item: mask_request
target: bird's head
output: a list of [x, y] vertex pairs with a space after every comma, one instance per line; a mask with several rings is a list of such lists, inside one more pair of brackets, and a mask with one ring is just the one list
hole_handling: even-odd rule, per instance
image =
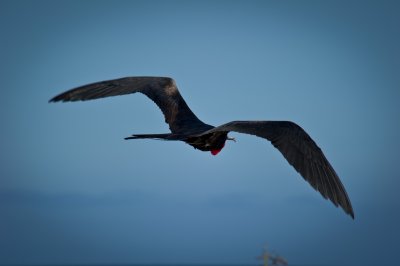
[[236, 139], [231, 137], [227, 136], [225, 140], [223, 142], [222, 141], [220, 146], [215, 148], [216, 149], [213, 149], [210, 151], [213, 156], [214, 154], [214, 156], [218, 154], [224, 147], [225, 146], [225, 142], [226, 140], [230, 140], [236, 142]]

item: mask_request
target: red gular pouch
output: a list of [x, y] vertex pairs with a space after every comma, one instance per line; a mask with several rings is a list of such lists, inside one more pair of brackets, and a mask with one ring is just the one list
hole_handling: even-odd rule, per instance
[[216, 156], [224, 147], [225, 146], [225, 142], [222, 147], [219, 149], [215, 149], [210, 151], [212, 155]]

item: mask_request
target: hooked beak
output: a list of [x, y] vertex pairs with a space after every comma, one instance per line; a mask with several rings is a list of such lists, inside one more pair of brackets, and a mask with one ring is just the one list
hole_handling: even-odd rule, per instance
[[227, 140], [230, 140], [236, 142], [236, 139], [232, 137], [227, 137]]

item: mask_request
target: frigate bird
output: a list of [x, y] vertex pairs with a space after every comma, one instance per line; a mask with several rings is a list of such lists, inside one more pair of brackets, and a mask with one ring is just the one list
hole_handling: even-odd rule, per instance
[[275, 148], [279, 150], [286, 159], [305, 180], [326, 199], [330, 200], [335, 206], [339, 206], [354, 219], [354, 213], [348, 196], [344, 187], [335, 171], [321, 150], [308, 134], [298, 125], [290, 121], [234, 121], [215, 127], [201, 121], [190, 109], [181, 95], [174, 80], [168, 77], [127, 77], [93, 83], [72, 89], [52, 98], [50, 102], [84, 101], [112, 96], [130, 94], [139, 92], [150, 98], [161, 110], [165, 117], [165, 121], [169, 126], [171, 133], [155, 134], [134, 134], [124, 139], [157, 139], [175, 141], [182, 141], [202, 151], [209, 151], [216, 156], [223, 148], [227, 140], [235, 140], [227, 136], [230, 131], [254, 135], [269, 140]]

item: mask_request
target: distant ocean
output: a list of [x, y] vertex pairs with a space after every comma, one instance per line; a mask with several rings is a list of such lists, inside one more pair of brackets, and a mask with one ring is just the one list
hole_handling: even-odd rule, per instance
[[[227, 264], [201, 264], [191, 263], [183, 264], [185, 263], [180, 263], [172, 264], [174, 263], [166, 264], [123, 264], [119, 263], [111, 264], [106, 263], [90, 264], [82, 264], [76, 263], [78, 264], [0, 264], [0, 266], [263, 266], [263, 264], [262, 263], [258, 264], [257, 263], [251, 264], [233, 264], [235, 263], [230, 264], [226, 263]], [[362, 265], [344, 264], [290, 264], [289, 262], [288, 266], [360, 266]], [[272, 264], [268, 264], [268, 266], [275, 266]], [[384, 265], [387, 266], [396, 266], [394, 265]]]
[[[163, 264], [127, 264], [129, 263], [123, 264], [119, 263], [111, 264], [106, 263], [90, 264], [82, 264], [76, 263], [78, 264], [0, 264], [0, 266], [263, 266], [262, 262], [258, 264], [257, 263], [249, 264], [233, 264], [235, 263], [229, 264], [228, 263], [222, 264], [206, 264], [186, 263], [188, 264], [183, 263], [179, 263], [173, 264], [175, 263]], [[290, 264], [289, 262], [288, 266], [360, 266], [362, 265], [346, 264]], [[275, 266], [271, 262], [268, 266]], [[394, 265], [384, 265], [387, 266], [396, 266]]]

